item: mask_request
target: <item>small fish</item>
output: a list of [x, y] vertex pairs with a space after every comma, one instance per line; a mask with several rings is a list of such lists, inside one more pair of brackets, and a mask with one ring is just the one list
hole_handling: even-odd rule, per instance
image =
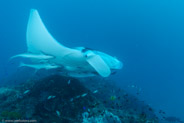
[[23, 93], [26, 94], [30, 92], [30, 90], [27, 90]]
[[37, 54], [27, 53], [22, 53], [24, 54], [19, 54], [11, 57], [10, 60], [11, 60], [17, 57], [22, 57], [27, 58], [41, 60], [45, 60], [52, 59], [55, 57], [53, 56], [41, 54]]
[[96, 90], [92, 92], [94, 93], [94, 94], [98, 92], [98, 90]]
[[131, 85], [132, 89], [133, 88], [137, 87], [135, 85]]
[[49, 100], [55, 98], [57, 96], [49, 96], [47, 99]]
[[87, 107], [83, 106], [83, 110], [86, 110], [86, 108]]
[[165, 112], [161, 110], [159, 110], [159, 113], [164, 114], [165, 114]]
[[52, 98], [52, 96], [50, 96], [47, 98], [48, 100]]
[[71, 80], [68, 80], [68, 86], [71, 82]]
[[88, 112], [90, 112], [90, 109], [88, 109]]
[[80, 97], [80, 95], [75, 97], [76, 99]]
[[19, 67], [28, 67], [33, 68], [37, 70], [43, 69], [47, 69], [46, 70], [59, 68], [60, 66], [47, 63], [43, 64], [28, 64], [20, 63]]
[[73, 98], [71, 98], [70, 100], [72, 103], [73, 99]]
[[111, 100], [113, 101], [116, 100], [116, 96], [111, 96], [110, 99]]
[[58, 117], [60, 117], [60, 113], [57, 109], [56, 113]]
[[115, 71], [110, 74], [113, 75], [114, 75], [118, 72]]
[[80, 96], [83, 97], [84, 97], [88, 94], [86, 93], [85, 93]]

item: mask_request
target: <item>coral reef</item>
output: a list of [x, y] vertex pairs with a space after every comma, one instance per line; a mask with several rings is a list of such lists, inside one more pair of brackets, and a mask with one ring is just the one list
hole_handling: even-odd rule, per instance
[[89, 113], [87, 112], [85, 112], [82, 114], [83, 118], [83, 122], [81, 123], [121, 123], [121, 121], [118, 116], [117, 116], [106, 110], [105, 110], [103, 114], [102, 115], [94, 116], [89, 117]]
[[135, 97], [118, 88], [111, 83], [105, 80], [91, 78], [78, 80], [73, 78], [56, 75], [51, 75], [53, 76], [46, 77], [40, 80], [30, 80], [24, 83], [17, 85], [13, 87], [0, 87], [0, 119], [21, 119], [23, 120], [28, 119], [43, 123], [82, 123], [118, 123], [122, 122], [141, 123], [157, 123], [158, 120], [153, 111], [149, 106], [140, 101]]

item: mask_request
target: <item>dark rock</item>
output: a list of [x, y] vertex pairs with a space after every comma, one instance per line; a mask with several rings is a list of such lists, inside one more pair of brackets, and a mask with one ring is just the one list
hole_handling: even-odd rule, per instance
[[[129, 95], [124, 91], [112, 85], [105, 80], [92, 80], [94, 79], [78, 80], [73, 78], [65, 77], [57, 75], [53, 75], [37, 81], [31, 80], [21, 84], [14, 87], [8, 87], [0, 88], [0, 119], [24, 119], [36, 120], [37, 122], [44, 123], [79, 123], [90, 120], [96, 121], [97, 120], [103, 119], [104, 122], [110, 121], [117, 122], [152, 122], [156, 123], [158, 120], [152, 110], [152, 108], [147, 106], [133, 96]], [[110, 100], [110, 96], [118, 97], [113, 100]], [[96, 93], [92, 93], [96, 90], [99, 91]], [[83, 97], [80, 96], [86, 94], [88, 94]], [[87, 117], [83, 115], [81, 114], [87, 114]], [[70, 79], [70, 84], [67, 83]]]

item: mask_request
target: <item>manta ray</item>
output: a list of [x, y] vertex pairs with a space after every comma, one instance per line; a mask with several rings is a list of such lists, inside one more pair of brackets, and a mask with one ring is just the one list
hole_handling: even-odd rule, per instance
[[[99, 75], [103, 77], [107, 77], [111, 74], [113, 70], [120, 69], [121, 69], [123, 65], [121, 61], [118, 60], [118, 59], [107, 54], [96, 50], [88, 49], [90, 48], [80, 47], [70, 48], [65, 46], [60, 43], [50, 34], [42, 21], [38, 12], [36, 9], [31, 9], [29, 18], [27, 26], [26, 38], [27, 46], [27, 51], [29, 54], [33, 54], [33, 55], [29, 55], [30, 57], [29, 58], [33, 60], [31, 61], [35, 64], [40, 63], [38, 62], [42, 59], [34, 59], [36, 54], [37, 55], [38, 55], [42, 54], [48, 56], [52, 56], [52, 58], [46, 60], [45, 62], [57, 65], [57, 66], [61, 66], [63, 73], [64, 73], [68, 76], [77, 77], [83, 77], [94, 76]], [[34, 56], [34, 58], [33, 58], [30, 56]], [[23, 56], [25, 55], [20, 55]]]

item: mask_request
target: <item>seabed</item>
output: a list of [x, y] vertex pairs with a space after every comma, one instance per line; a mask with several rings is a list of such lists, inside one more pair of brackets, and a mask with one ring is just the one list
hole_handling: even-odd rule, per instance
[[4, 122], [10, 120], [24, 120], [28, 120], [33, 122], [44, 123], [157, 123], [158, 119], [154, 112], [152, 108], [132, 95], [114, 85], [114, 83], [110, 81], [104, 79], [96, 78], [77, 79], [58, 75], [53, 75], [44, 78], [40, 80], [28, 80], [24, 83], [9, 87], [5, 86], [0, 88], [0, 121]]

